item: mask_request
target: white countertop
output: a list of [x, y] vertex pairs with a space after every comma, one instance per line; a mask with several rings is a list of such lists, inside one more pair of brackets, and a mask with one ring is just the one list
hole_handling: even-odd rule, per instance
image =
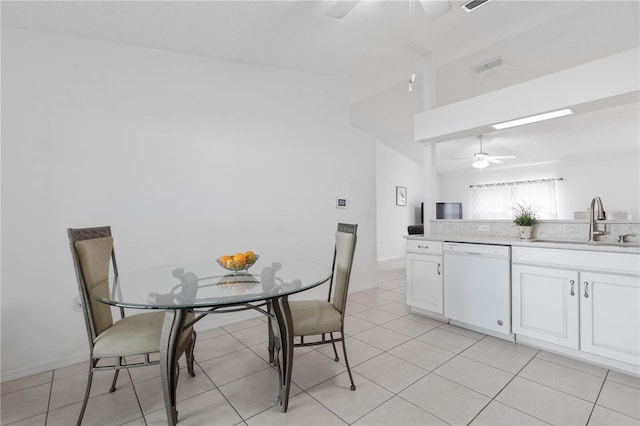
[[507, 237], [468, 235], [421, 234], [404, 236], [408, 240], [421, 240], [454, 242], [503, 245], [546, 248], [564, 249], [623, 253], [640, 254], [640, 244], [636, 243], [621, 243], [597, 241], [590, 243], [586, 241], [572, 241], [564, 240], [560, 241], [546, 240], [525, 240], [513, 237]]

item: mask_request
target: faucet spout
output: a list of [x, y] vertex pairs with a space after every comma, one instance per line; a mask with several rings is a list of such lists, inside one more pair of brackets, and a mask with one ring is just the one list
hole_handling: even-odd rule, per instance
[[599, 196], [597, 196], [592, 199], [590, 207], [589, 239], [589, 241], [595, 241], [595, 237], [601, 235], [606, 235], [606, 224], [604, 231], [598, 231], [595, 229], [597, 220], [606, 220], [606, 214], [604, 210], [602, 202]]

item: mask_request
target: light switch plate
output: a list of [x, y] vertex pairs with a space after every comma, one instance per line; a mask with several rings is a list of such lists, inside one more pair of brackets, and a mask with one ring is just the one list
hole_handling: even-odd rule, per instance
[[348, 200], [347, 198], [343, 198], [337, 197], [336, 200], [336, 208], [347, 208], [348, 206]]

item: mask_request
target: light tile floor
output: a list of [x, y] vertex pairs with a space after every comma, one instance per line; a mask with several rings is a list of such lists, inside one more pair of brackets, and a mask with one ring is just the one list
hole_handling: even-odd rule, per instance
[[[350, 391], [345, 365], [334, 361], [331, 346], [296, 349], [289, 411], [284, 415], [276, 403], [277, 374], [267, 361], [266, 320], [258, 318], [199, 333], [196, 351], [196, 378], [181, 372], [178, 390], [179, 425], [425, 425], [429, 424], [518, 425], [640, 425], [640, 382], [638, 378], [522, 345], [507, 342], [410, 313], [405, 304], [406, 279], [403, 259], [379, 263], [376, 288], [350, 294], [346, 327], [348, 353], [357, 387], [355, 392]], [[1, 384], [1, 425], [72, 425], [76, 422], [86, 381], [86, 365], [80, 364]], [[150, 367], [120, 375], [118, 391], [109, 394], [110, 373], [96, 373], [84, 424], [113, 425], [160, 425], [166, 423], [158, 368]]]

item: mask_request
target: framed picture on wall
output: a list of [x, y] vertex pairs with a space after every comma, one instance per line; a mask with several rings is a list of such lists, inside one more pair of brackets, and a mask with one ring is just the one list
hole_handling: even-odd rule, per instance
[[396, 205], [401, 206], [406, 206], [407, 204], [407, 196], [406, 191], [407, 191], [406, 187], [396, 186]]

